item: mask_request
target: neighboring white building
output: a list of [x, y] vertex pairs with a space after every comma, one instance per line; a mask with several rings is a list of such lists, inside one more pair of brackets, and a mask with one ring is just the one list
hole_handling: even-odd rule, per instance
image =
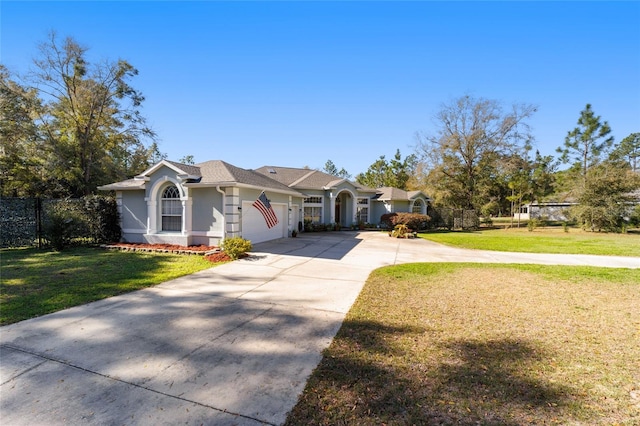
[[566, 210], [572, 206], [576, 205], [576, 203], [570, 202], [551, 202], [539, 203], [536, 202], [524, 205], [520, 207], [520, 212], [514, 214], [514, 218], [522, 220], [537, 219], [544, 217], [548, 220], [557, 221], [564, 221], [568, 220]]

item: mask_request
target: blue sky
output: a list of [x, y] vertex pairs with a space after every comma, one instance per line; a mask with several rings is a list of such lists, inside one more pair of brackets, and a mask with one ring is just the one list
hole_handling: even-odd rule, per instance
[[434, 118], [441, 105], [465, 94], [498, 100], [507, 108], [513, 103], [530, 103], [540, 107], [532, 120], [537, 148], [544, 154], [554, 154], [588, 102], [611, 125], [616, 141], [640, 129], [640, 2], [227, 2], [207, 1], [185, 2], [153, 1], [127, 2], [38, 2], [0, 2], [1, 22], [0, 61], [14, 71], [27, 72], [38, 45], [52, 29], [89, 47], [91, 60], [124, 58], [140, 71], [131, 84], [147, 97], [142, 110], [159, 137], [160, 150], [174, 160], [193, 154], [197, 162], [218, 158], [247, 169], [268, 165], [322, 168], [328, 159], [354, 175], [364, 171], [382, 154], [389, 160], [399, 148], [403, 157], [414, 152], [416, 132], [436, 133]]

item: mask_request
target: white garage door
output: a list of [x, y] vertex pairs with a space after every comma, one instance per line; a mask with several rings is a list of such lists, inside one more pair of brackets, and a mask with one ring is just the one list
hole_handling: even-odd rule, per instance
[[285, 213], [286, 209], [286, 205], [272, 204], [271, 205], [278, 219], [278, 223], [273, 228], [268, 228], [265, 219], [259, 210], [251, 204], [253, 202], [243, 202], [242, 209], [242, 236], [253, 243], [257, 243], [275, 239], [282, 238], [287, 236], [286, 218]]

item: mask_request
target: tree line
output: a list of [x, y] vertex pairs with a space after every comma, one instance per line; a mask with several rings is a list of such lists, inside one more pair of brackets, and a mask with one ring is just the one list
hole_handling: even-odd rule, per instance
[[[619, 230], [630, 216], [640, 217], [640, 207], [631, 208], [640, 198], [640, 171], [637, 166], [640, 155], [640, 132], [630, 134], [617, 144], [611, 136], [611, 126], [595, 113], [589, 103], [580, 113], [576, 127], [568, 131], [563, 144], [557, 148], [558, 158], [532, 150], [535, 141], [528, 122], [538, 108], [528, 104], [511, 105], [507, 109], [499, 101], [463, 96], [442, 105], [434, 120], [435, 132], [417, 135], [416, 151], [403, 159], [398, 149], [393, 160], [387, 161], [383, 155], [372, 164], [366, 172], [356, 175], [355, 181], [370, 187], [394, 186], [406, 190], [424, 190], [433, 198], [435, 205], [463, 209], [473, 209], [485, 217], [512, 215], [520, 211], [521, 205], [548, 200], [574, 202], [570, 211], [572, 218], [581, 226], [595, 230]], [[326, 172], [336, 171], [330, 160], [325, 167]], [[349, 176], [342, 168], [342, 175]], [[560, 171], [562, 165], [568, 166]]]
[[[511, 215], [524, 204], [553, 198], [578, 202], [573, 214], [581, 224], [595, 228], [616, 228], [627, 213], [631, 193], [640, 189], [638, 162], [640, 151], [640, 132], [631, 134], [619, 142], [613, 140], [609, 124], [596, 114], [589, 104], [580, 112], [576, 127], [568, 131], [563, 144], [557, 148], [557, 157], [534, 151], [535, 139], [528, 122], [536, 112], [536, 106], [528, 104], [505, 105], [495, 100], [464, 95], [441, 106], [434, 119], [432, 132], [417, 134], [414, 152], [403, 158], [399, 148], [391, 160], [382, 155], [365, 171], [354, 176], [357, 183], [374, 188], [391, 186], [407, 190], [422, 190], [432, 197], [436, 206], [475, 210], [485, 217]], [[158, 149], [155, 133], [141, 113], [144, 97], [130, 82], [139, 72], [125, 60], [90, 63], [86, 49], [71, 37], [60, 41], [53, 31], [39, 46], [33, 69], [24, 75], [14, 74], [0, 63], [0, 196], [78, 197], [94, 193], [98, 186], [131, 177], [165, 157]], [[324, 169], [327, 173], [350, 179], [351, 175], [328, 159]], [[194, 164], [193, 156], [187, 155], [179, 161]]]

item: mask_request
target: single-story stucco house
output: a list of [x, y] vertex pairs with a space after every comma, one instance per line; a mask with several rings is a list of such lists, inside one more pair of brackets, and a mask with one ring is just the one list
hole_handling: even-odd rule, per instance
[[573, 206], [577, 205], [577, 202], [559, 201], [550, 201], [548, 202], [543, 202], [539, 203], [537, 202], [526, 204], [520, 207], [520, 213], [514, 213], [514, 218], [522, 220], [537, 219], [545, 218], [552, 221], [567, 221], [567, 210]]
[[336, 223], [346, 227], [360, 223], [379, 223], [382, 214], [396, 212], [414, 212], [426, 214], [430, 198], [420, 191], [405, 191], [395, 188], [368, 188], [348, 180], [312, 169], [265, 166], [255, 170], [243, 169], [217, 159], [194, 165], [189, 165], [163, 160], [131, 179], [98, 187], [104, 191], [115, 191], [124, 241], [139, 243], [163, 243], [185, 245], [218, 245], [224, 238], [242, 237], [256, 243], [290, 236], [293, 230], [298, 231], [304, 220], [326, 224]]

